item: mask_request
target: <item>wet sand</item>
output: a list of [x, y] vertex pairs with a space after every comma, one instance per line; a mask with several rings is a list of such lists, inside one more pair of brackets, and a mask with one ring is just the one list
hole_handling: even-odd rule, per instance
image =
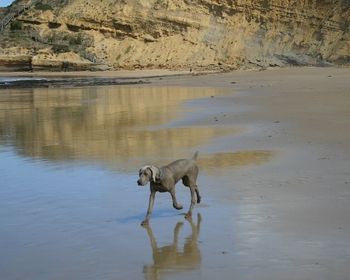
[[179, 71], [157, 70], [136, 70], [134, 71], [120, 70], [118, 71], [112, 71], [96, 72], [86, 71], [64, 72], [49, 72], [45, 71], [35, 72], [0, 72], [0, 89], [32, 88], [65, 87], [86, 87], [90, 86], [125, 85], [129, 85], [146, 84], [150, 83], [148, 79], [160, 78], [172, 76], [173, 77], [187, 75], [202, 75], [210, 72], [190, 73], [190, 71]]
[[[69, 89], [43, 89], [0, 91], [0, 173], [2, 177], [0, 192], [2, 225], [0, 229], [1, 251], [0, 278], [8, 279], [214, 279], [348, 279], [350, 272], [350, 130], [350, 69], [330, 68], [295, 68], [252, 72], [239, 72], [201, 76], [176, 76], [150, 79], [151, 85], [94, 87]], [[189, 193], [180, 183], [177, 187], [179, 200], [186, 208], [179, 212], [171, 207], [170, 197], [165, 194], [157, 194], [154, 214], [149, 229], [139, 226], [147, 206], [148, 189], [136, 187], [137, 169], [144, 164], [162, 164], [177, 158], [191, 155], [198, 149], [200, 153], [200, 176], [198, 182], [204, 201], [195, 208], [193, 221], [184, 221], [183, 214], [189, 205]]]

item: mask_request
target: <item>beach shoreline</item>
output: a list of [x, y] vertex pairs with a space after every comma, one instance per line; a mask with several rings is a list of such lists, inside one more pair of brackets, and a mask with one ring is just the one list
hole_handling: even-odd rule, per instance
[[[132, 70], [94, 71], [66, 71], [68, 72], [60, 71], [31, 71], [17, 71], [19, 72], [10, 71], [0, 72], [0, 77], [10, 77], [14, 76], [21, 77], [73, 77], [93, 77], [116, 78], [131, 78], [150, 77], [182, 75], [187, 75], [193, 73], [190, 71], [182, 71], [159, 69], [149, 69], [145, 70]], [[200, 73], [210, 73], [210, 71], [205, 71], [203, 72], [197, 72]]]
[[[0, 158], [6, 188], [1, 189], [5, 211], [2, 215], [5, 241], [3, 275], [7, 279], [23, 278], [29, 274], [36, 280], [39, 271], [43, 271], [46, 278], [59, 279], [63, 276], [76, 279], [105, 278], [155, 279], [152, 273], [173, 279], [212, 279], [216, 277], [229, 280], [233, 275], [241, 280], [262, 279], [294, 280], [321, 279], [347, 280], [349, 275], [350, 223], [350, 129], [350, 68], [319, 68], [298, 68], [272, 69], [264, 71], [239, 71], [206, 75], [185, 75], [154, 76], [137, 85], [70, 88], [70, 82], [57, 89], [1, 90], [3, 140], [7, 149]], [[149, 229], [138, 226], [145, 214], [149, 191], [136, 186], [138, 168], [143, 164], [157, 164], [174, 160], [185, 155], [189, 157], [198, 149], [200, 172], [198, 183], [203, 201], [195, 207], [193, 221], [184, 221], [183, 215], [172, 208], [170, 198], [158, 193]], [[178, 199], [187, 207], [189, 200], [188, 190], [179, 184], [177, 191]], [[184, 249], [171, 245], [183, 224], [186, 238], [179, 237]], [[140, 72], [134, 78], [139, 80], [146, 75]], [[58, 260], [63, 266], [56, 266]]]

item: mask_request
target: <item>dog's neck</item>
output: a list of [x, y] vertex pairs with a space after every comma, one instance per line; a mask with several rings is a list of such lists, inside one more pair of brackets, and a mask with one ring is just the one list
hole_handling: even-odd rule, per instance
[[153, 182], [156, 184], [160, 184], [161, 182], [162, 171], [161, 168], [155, 167], [154, 168], [155, 171], [152, 170], [152, 172], [156, 172], [155, 173], [153, 177]]

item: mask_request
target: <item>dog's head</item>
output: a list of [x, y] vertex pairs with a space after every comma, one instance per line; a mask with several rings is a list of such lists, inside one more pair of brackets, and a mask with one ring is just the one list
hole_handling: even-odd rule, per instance
[[142, 167], [139, 171], [139, 178], [137, 182], [138, 185], [140, 186], [144, 186], [149, 182], [157, 182], [159, 179], [159, 174], [160, 172], [158, 168], [154, 166], [149, 165]]

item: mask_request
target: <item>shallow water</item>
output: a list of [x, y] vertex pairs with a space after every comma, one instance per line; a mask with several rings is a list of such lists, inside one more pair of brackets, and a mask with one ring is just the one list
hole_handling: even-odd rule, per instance
[[[195, 124], [200, 115], [209, 116], [218, 109], [202, 102], [226, 93], [216, 89], [168, 87], [124, 87], [110, 86], [102, 87], [63, 89], [0, 90], [0, 217], [1, 221], [0, 236], [0, 279], [178, 279], [182, 278], [213, 279], [218, 273], [225, 278], [250, 270], [247, 261], [259, 263], [259, 259], [247, 257], [259, 237], [250, 226], [251, 221], [259, 223], [261, 218], [254, 208], [240, 208], [235, 205], [232, 174], [238, 167], [261, 164], [271, 159], [272, 153], [265, 150], [219, 151], [217, 144], [220, 139], [229, 139], [240, 133], [241, 128], [213, 123], [205, 125]], [[190, 157], [196, 150], [200, 151], [199, 165], [201, 170], [199, 184], [204, 203], [197, 205], [192, 222], [184, 220], [185, 209], [179, 212], [171, 208], [170, 195], [158, 194], [150, 227], [144, 229], [139, 225], [144, 216], [148, 200], [148, 189], [135, 186], [139, 167], [148, 163], [161, 164], [183, 157]], [[189, 206], [189, 191], [179, 184], [177, 188], [179, 201], [183, 202], [185, 208]], [[195, 107], [196, 100], [201, 101], [201, 106]], [[218, 173], [221, 177], [218, 186]]]

